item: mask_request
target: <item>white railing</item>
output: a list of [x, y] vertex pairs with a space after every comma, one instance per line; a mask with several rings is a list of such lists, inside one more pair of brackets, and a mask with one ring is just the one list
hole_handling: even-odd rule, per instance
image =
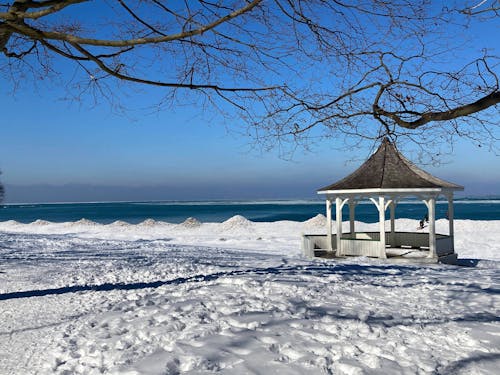
[[335, 251], [336, 247], [336, 235], [332, 235], [332, 242], [331, 246], [328, 246], [328, 239], [326, 235], [310, 235], [302, 234], [302, 248], [304, 255], [310, 257], [314, 257], [316, 251]]
[[[352, 234], [348, 233], [343, 234], [341, 239], [342, 243], [342, 253], [346, 255], [378, 257], [380, 250], [380, 236], [379, 232], [357, 232]], [[400, 248], [402, 247], [415, 248], [426, 250], [429, 248], [429, 233], [398, 232], [392, 233], [387, 231], [385, 234], [387, 245], [393, 248]], [[308, 235], [304, 234], [302, 237], [302, 249], [305, 256], [314, 257], [316, 253], [329, 251], [328, 240], [326, 235]], [[438, 256], [454, 253], [453, 244], [453, 239], [449, 236], [440, 234], [436, 234], [436, 251]], [[332, 234], [331, 250], [336, 251], [336, 235]]]
[[380, 242], [378, 239], [362, 238], [341, 238], [342, 244], [342, 254], [347, 255], [359, 256], [378, 257], [380, 253]]

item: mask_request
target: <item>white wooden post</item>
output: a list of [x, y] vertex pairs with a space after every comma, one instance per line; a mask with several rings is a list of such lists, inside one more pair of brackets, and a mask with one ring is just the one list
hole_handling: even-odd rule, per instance
[[384, 196], [380, 196], [378, 206], [379, 214], [380, 236], [380, 251], [379, 258], [387, 258], [386, 253], [385, 244], [386, 246], [385, 235], [385, 200]]
[[448, 210], [449, 230], [449, 235], [451, 239], [452, 249], [454, 252], [454, 214], [453, 197], [453, 193], [448, 194]]
[[350, 233], [352, 238], [354, 238], [355, 230], [355, 208], [357, 203], [355, 200], [351, 199], [350, 201], [349, 199], [349, 211], [350, 229]]
[[337, 255], [341, 256], [343, 253], [341, 244], [342, 228], [342, 200], [339, 196], [336, 199], [336, 237]]
[[327, 227], [327, 250], [331, 250], [333, 249], [332, 238], [332, 216], [331, 207], [332, 203], [330, 198], [326, 198], [326, 207]]
[[391, 244], [389, 244], [393, 247], [395, 247], [396, 246], [395, 241], [395, 208], [396, 204], [394, 200], [392, 200], [390, 204], [390, 217], [391, 233], [390, 240]]
[[433, 197], [428, 200], [427, 208], [428, 207], [429, 229], [429, 253], [428, 257], [431, 258], [435, 258], [437, 257], [436, 248], [436, 242], [435, 219], [435, 201], [436, 201], [434, 197]]

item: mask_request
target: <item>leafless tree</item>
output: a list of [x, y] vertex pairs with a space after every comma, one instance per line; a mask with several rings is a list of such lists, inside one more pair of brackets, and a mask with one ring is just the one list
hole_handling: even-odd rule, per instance
[[498, 136], [499, 60], [491, 46], [477, 44], [477, 40], [466, 41], [478, 24], [476, 18], [486, 16], [484, 21], [493, 33], [498, 31], [498, 1], [459, 1], [444, 8], [428, 0], [359, 0], [346, 2], [337, 0], [199, 0], [188, 1], [134, 0], [100, 1], [78, 0], [16, 0], [11, 3], [0, 3], [0, 47], [4, 56], [0, 70], [13, 87], [20, 82], [60, 76], [72, 93], [116, 100], [123, 83], [154, 86], [161, 90], [160, 103], [187, 100], [212, 105], [232, 119], [237, 114], [245, 120], [247, 134], [263, 145], [307, 145], [325, 137], [344, 137], [348, 144], [387, 136], [410, 141], [427, 149], [438, 144], [452, 144], [455, 137], [468, 137], [478, 144], [494, 147]]

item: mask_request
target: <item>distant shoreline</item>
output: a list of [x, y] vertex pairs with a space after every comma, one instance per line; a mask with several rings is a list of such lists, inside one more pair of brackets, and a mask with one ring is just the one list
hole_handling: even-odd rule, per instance
[[0, 204], [4, 206], [43, 205], [54, 205], [77, 204], [152, 204], [186, 205], [190, 204], [194, 205], [225, 204], [303, 204], [310, 204], [319, 203], [323, 204], [323, 199], [318, 198], [316, 199], [311, 198], [311, 199], [250, 199], [247, 200], [243, 199], [226, 199], [214, 200], [210, 199], [204, 200], [139, 200], [107, 201], [109, 200], [101, 201], [72, 201], [50, 202], [9, 202]]
[[[289, 199], [223, 199], [191, 200], [122, 200], [114, 201], [110, 200], [98, 201], [66, 201], [44, 202], [5, 202], [0, 204], [0, 206], [19, 206], [42, 205], [67, 205], [71, 204], [78, 205], [105, 204], [133, 204], [174, 205], [207, 205], [216, 204], [227, 205], [250, 204], [262, 205], [271, 204], [324, 204], [324, 200], [322, 197], [306, 199], [305, 198]], [[455, 197], [454, 204], [480, 203], [500, 203], [500, 195], [475, 196]], [[416, 198], [408, 197], [399, 202], [405, 204], [411, 204], [422, 203]], [[439, 198], [436, 203], [439, 204], [447, 203], [448, 202]], [[359, 204], [371, 203], [363, 201]]]

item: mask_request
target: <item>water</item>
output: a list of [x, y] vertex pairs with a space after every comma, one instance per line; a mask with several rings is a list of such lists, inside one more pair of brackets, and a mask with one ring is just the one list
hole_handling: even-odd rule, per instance
[[[194, 217], [203, 222], [221, 222], [230, 218], [235, 215], [241, 215], [252, 221], [261, 222], [269, 222], [283, 220], [303, 221], [320, 214], [325, 214], [325, 205], [323, 201], [315, 200], [313, 201], [228, 201], [194, 202], [113, 202], [91, 203], [31, 204], [7, 205], [0, 206], [0, 221], [13, 220], [24, 223], [28, 223], [39, 219], [55, 222], [65, 222], [76, 221], [83, 218], [105, 224], [118, 220], [126, 221], [133, 224], [141, 222], [148, 218], [173, 223], [179, 223], [190, 217]], [[483, 220], [500, 220], [500, 199], [484, 200], [463, 199], [455, 201], [455, 219]], [[415, 201], [404, 203], [399, 203], [396, 210], [396, 218], [409, 218], [419, 220], [425, 216], [427, 209], [423, 203]], [[356, 207], [356, 220], [367, 222], [378, 222], [378, 212], [373, 204], [364, 201]], [[436, 215], [437, 219], [446, 217], [447, 207], [447, 202], [438, 202], [436, 208]], [[343, 212], [344, 221], [348, 219], [348, 209], [345, 205]]]

